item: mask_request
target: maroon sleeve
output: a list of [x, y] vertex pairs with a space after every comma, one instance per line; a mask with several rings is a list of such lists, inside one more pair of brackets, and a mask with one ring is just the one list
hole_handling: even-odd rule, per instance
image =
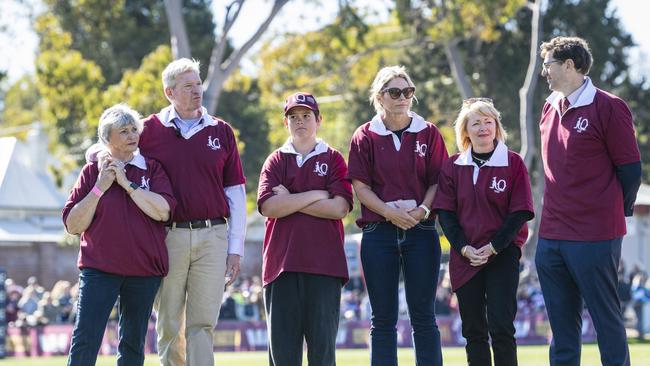
[[72, 189], [68, 198], [62, 210], [62, 217], [63, 223], [67, 229], [66, 221], [69, 214], [73, 207], [87, 196], [91, 191], [96, 182], [98, 174], [98, 169], [96, 161], [86, 164], [82, 169], [76, 182]]
[[608, 114], [602, 114], [606, 128], [605, 133], [605, 141], [609, 155], [615, 166], [618, 166], [630, 163], [638, 162], [641, 160], [638, 145], [636, 140], [632, 114], [627, 105], [624, 101], [618, 98], [611, 98], [609, 107], [612, 108]]
[[351, 140], [350, 144], [348, 164], [348, 173], [346, 178], [349, 180], [357, 179], [367, 185], [371, 186], [371, 173], [372, 169], [371, 146], [370, 138], [364, 131], [364, 127], [367, 125], [361, 125], [355, 132]]
[[428, 186], [438, 184], [439, 176], [440, 171], [443, 165], [448, 159], [448, 154], [443, 137], [435, 125], [431, 125], [429, 128], [431, 129], [430, 144], [430, 151], [427, 169], [427, 180]]
[[351, 211], [353, 207], [352, 187], [349, 180], [345, 179], [348, 172], [347, 166], [343, 157], [338, 151], [332, 149], [331, 154], [332, 174], [328, 175], [328, 186], [327, 188], [331, 195], [343, 197], [348, 203], [350, 207]]
[[228, 141], [227, 147], [229, 147], [228, 156], [224, 165], [223, 178], [223, 183], [224, 187], [234, 186], [242, 184], [245, 184], [246, 180], [244, 176], [241, 162], [234, 133], [231, 127], [227, 123], [223, 122], [223, 125], [226, 130], [226, 137]]
[[511, 213], [518, 211], [529, 211], [532, 215], [531, 220], [534, 216], [534, 207], [532, 197], [530, 178], [526, 167], [523, 161], [519, 155], [513, 152], [509, 152], [510, 156], [510, 164], [512, 171], [512, 187], [508, 212]]
[[265, 201], [274, 195], [272, 188], [282, 183], [282, 176], [281, 153], [276, 150], [266, 159], [261, 171], [259, 180], [257, 202], [258, 210], [261, 214], [261, 206]]
[[456, 188], [457, 190], [457, 184], [454, 180], [453, 175], [453, 170], [454, 166], [453, 162], [454, 158], [447, 161], [439, 172], [438, 181], [438, 185], [431, 208], [432, 210], [439, 209], [447, 210], [457, 212], [458, 208]]
[[152, 159], [147, 159], [148, 167], [151, 171], [151, 178], [150, 189], [151, 191], [161, 195], [167, 202], [170, 208], [169, 216], [171, 221], [172, 217], [177, 204], [177, 202], [174, 196], [169, 178], [159, 162]]

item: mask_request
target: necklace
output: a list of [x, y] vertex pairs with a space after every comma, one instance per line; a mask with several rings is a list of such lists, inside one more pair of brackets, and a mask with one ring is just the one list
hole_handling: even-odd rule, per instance
[[489, 159], [490, 158], [485, 159], [481, 159], [477, 157], [477, 156], [472, 153], [472, 158], [476, 161], [480, 163], [482, 165], [486, 163]]

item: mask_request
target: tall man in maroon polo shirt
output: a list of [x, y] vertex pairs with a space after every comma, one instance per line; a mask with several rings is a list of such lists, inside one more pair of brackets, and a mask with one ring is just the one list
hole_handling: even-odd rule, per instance
[[542, 73], [553, 92], [547, 99], [543, 108], [540, 125], [546, 188], [536, 258], [536, 264], [553, 335], [550, 351], [550, 365], [580, 365], [581, 339], [581, 315], [584, 301], [595, 325], [602, 365], [631, 365], [617, 292], [617, 273], [621, 250], [622, 237], [626, 234], [625, 216], [631, 216], [640, 182], [641, 166], [631, 112], [623, 100], [595, 87], [587, 75], [592, 63], [592, 57], [587, 43], [582, 39], [574, 37], [557, 37], [539, 47], [544, 60]]
[[164, 92], [171, 105], [145, 119], [139, 146], [143, 154], [160, 162], [169, 176], [178, 205], [174, 213], [166, 241], [170, 265], [169, 273], [162, 283], [156, 300], [158, 349], [162, 365], [214, 366], [213, 333], [223, 296], [225, 277], [229, 276], [228, 286], [237, 277], [244, 248], [245, 222], [245, 181], [233, 131], [227, 123], [209, 115], [202, 105], [202, 83], [199, 73], [199, 62], [182, 58], [169, 64], [162, 73]]

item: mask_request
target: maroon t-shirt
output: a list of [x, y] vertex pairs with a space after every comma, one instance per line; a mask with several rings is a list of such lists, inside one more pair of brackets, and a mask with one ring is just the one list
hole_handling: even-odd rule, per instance
[[609, 240], [626, 234], [622, 189], [615, 173], [615, 166], [641, 161], [631, 113], [624, 101], [613, 95], [594, 87], [589, 83], [575, 104], [561, 117], [557, 108], [559, 97], [553, 99], [549, 98], [544, 106], [540, 123], [542, 153], [546, 182], [539, 237], [547, 239], [579, 241], [590, 241]]
[[[324, 219], [297, 212], [279, 219], [267, 218], [263, 250], [263, 285], [267, 285], [276, 279], [282, 272], [299, 272], [325, 275], [341, 278], [344, 283], [348, 280], [347, 264], [344, 249], [344, 233], [342, 220]], [[268, 157], [262, 169], [259, 182], [257, 203], [260, 210], [263, 203], [274, 195], [272, 188], [282, 183], [292, 194], [313, 190], [326, 190], [333, 196], [342, 196], [352, 208], [352, 191], [350, 183], [345, 179], [347, 168], [344, 160], [339, 152], [320, 142], [315, 153], [306, 160], [302, 166], [298, 166], [295, 154], [277, 150]]]
[[188, 139], [178, 136], [174, 128], [164, 126], [155, 114], [144, 120], [144, 128], [140, 138], [139, 148], [143, 155], [157, 160], [162, 164], [172, 183], [173, 192], [178, 202], [172, 221], [186, 221], [229, 217], [230, 213], [224, 187], [244, 184], [245, 180], [235, 138], [231, 127], [224, 121], [211, 117], [209, 124]]
[[[502, 225], [507, 215], [517, 211], [534, 212], [529, 176], [525, 165], [519, 155], [507, 149], [505, 145], [500, 143], [489, 162], [480, 168], [471, 162], [471, 153], [456, 154], [445, 163], [440, 174], [438, 186], [432, 209], [442, 209], [455, 212], [469, 246], [479, 248], [491, 241], [497, 231]], [[451, 249], [450, 260], [450, 277], [453, 291], [457, 290], [485, 266], [471, 267], [469, 260]], [[527, 225], [523, 225], [513, 243], [521, 248], [527, 239], [528, 231]], [[479, 169], [475, 185], [473, 179], [474, 169]]]
[[[438, 183], [438, 175], [443, 162], [449, 157], [441, 134], [433, 124], [425, 121], [415, 113], [411, 112], [412, 119], [410, 127], [402, 134], [401, 143], [391, 132], [387, 131], [379, 116], [359, 127], [355, 132], [350, 143], [348, 180], [356, 179], [369, 186], [379, 199], [385, 202], [400, 200], [415, 200], [417, 205], [421, 204], [428, 188]], [[361, 215], [356, 222], [358, 226], [362, 227], [368, 223], [387, 221], [384, 217], [361, 205]], [[434, 220], [434, 215], [429, 218]]]
[[[99, 200], [93, 219], [89, 226], [81, 235], [78, 268], [91, 268], [114, 274], [126, 276], [165, 276], [168, 272], [168, 255], [165, 242], [166, 232], [163, 222], [154, 221], [139, 208], [123, 188], [115, 181]], [[141, 189], [146, 189], [159, 194], [167, 201], [173, 213], [176, 204], [168, 177], [160, 164], [154, 160], [145, 158], [146, 170], [130, 164], [125, 165], [126, 175], [129, 180], [140, 185]], [[85, 165], [62, 211], [64, 225], [71, 209], [89, 194], [97, 181], [98, 173], [97, 161]]]

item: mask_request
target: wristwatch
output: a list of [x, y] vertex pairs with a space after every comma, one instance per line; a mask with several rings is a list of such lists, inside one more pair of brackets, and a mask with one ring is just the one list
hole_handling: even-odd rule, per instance
[[129, 186], [133, 189], [129, 194], [133, 193], [136, 190], [140, 188], [141, 187], [137, 184], [133, 182], [130, 182]]
[[423, 220], [427, 220], [429, 218], [431, 211], [426, 205], [422, 204], [417, 207], [424, 209], [425, 213]]

